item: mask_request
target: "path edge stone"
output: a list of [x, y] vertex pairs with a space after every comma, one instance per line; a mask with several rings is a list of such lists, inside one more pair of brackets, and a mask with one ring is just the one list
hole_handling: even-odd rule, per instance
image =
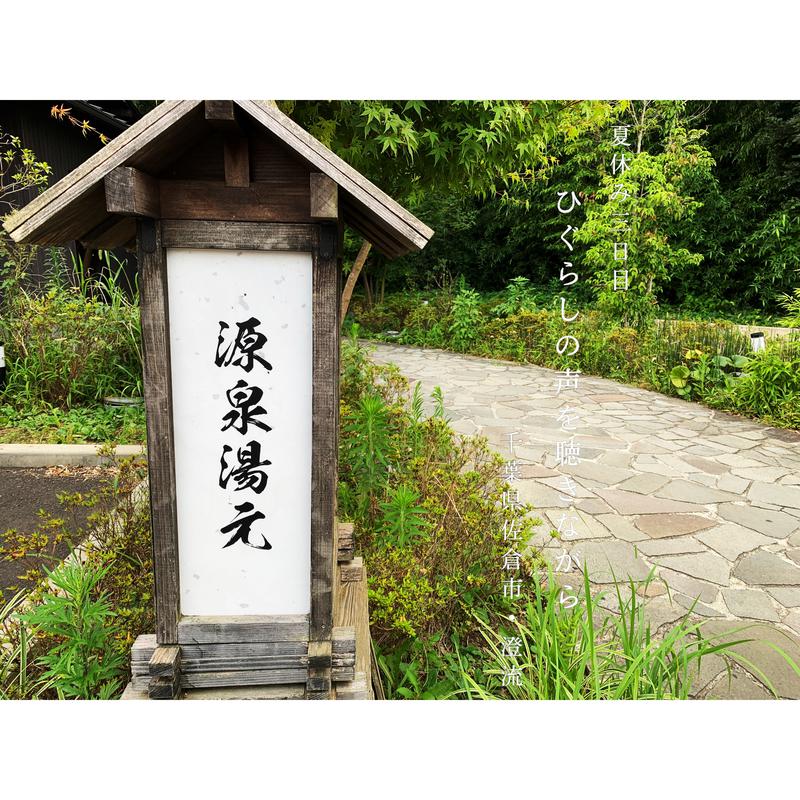
[[[0, 444], [0, 468], [36, 468], [58, 466], [97, 466], [108, 462], [108, 456], [101, 453], [104, 445], [89, 444]], [[143, 458], [145, 448], [141, 445], [118, 445], [113, 452], [113, 459], [118, 460], [129, 458]]]

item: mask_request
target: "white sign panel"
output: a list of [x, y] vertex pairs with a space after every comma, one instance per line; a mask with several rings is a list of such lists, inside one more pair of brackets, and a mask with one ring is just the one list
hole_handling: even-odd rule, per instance
[[187, 615], [307, 614], [310, 609], [310, 550], [312, 426], [312, 258], [310, 254], [252, 251], [168, 249], [167, 254], [179, 552], [181, 613]]

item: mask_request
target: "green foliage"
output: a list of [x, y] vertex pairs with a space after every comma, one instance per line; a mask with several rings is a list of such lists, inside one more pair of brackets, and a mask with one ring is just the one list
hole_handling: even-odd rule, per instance
[[77, 404], [97, 401], [108, 395], [140, 395], [142, 390], [141, 328], [137, 293], [129, 300], [122, 283], [123, 265], [107, 253], [107, 270], [99, 277], [89, 277], [78, 262], [70, 273], [62, 262], [56, 263], [43, 292], [26, 289], [20, 269], [6, 270], [2, 288], [3, 306], [0, 318], [0, 338], [6, 343], [7, 381], [2, 398], [15, 404], [46, 405], [67, 409]]
[[690, 226], [685, 226], [681, 233], [688, 246], [699, 248], [705, 255], [703, 270], [688, 270], [676, 275], [674, 281], [684, 296], [689, 293], [714, 298], [735, 298], [739, 309], [747, 306], [774, 310], [777, 299], [797, 284], [797, 271], [800, 267], [800, 247], [797, 233], [800, 214], [800, 160], [798, 154], [800, 127], [800, 103], [796, 101], [724, 101], [691, 103], [689, 111], [708, 132], [706, 143], [716, 162], [713, 182], [698, 183], [693, 188], [694, 195], [703, 203]]
[[711, 355], [700, 350], [687, 350], [684, 358], [691, 366], [683, 364], [673, 367], [669, 374], [670, 381], [680, 396], [690, 400], [694, 395], [701, 399], [706, 398], [710, 393], [723, 389], [730, 389], [734, 387], [739, 371], [749, 363], [749, 357], [737, 354], [730, 357], [719, 354]]
[[[677, 224], [688, 225], [701, 203], [689, 194], [687, 186], [690, 177], [697, 180], [700, 173], [709, 179], [713, 161], [710, 152], [699, 142], [706, 132], [699, 130], [687, 130], [674, 119], [681, 114], [672, 102], [639, 101], [632, 104], [632, 120], [623, 115], [618, 124], [632, 123], [631, 134], [638, 143], [628, 154], [629, 166], [626, 171], [613, 174], [606, 164], [598, 190], [584, 204], [585, 218], [574, 239], [587, 247], [581, 261], [593, 270], [590, 281], [597, 294], [599, 309], [611, 319], [621, 321], [624, 326], [640, 328], [655, 316], [658, 297], [673, 272], [699, 265], [704, 256], [681, 245], [676, 234]], [[614, 290], [613, 272], [620, 269], [628, 270], [629, 287], [625, 292]], [[614, 244], [620, 242], [627, 242], [627, 260], [615, 260]], [[620, 232], [620, 212], [629, 214], [624, 220], [630, 227], [629, 231]], [[642, 136], [649, 132], [648, 150], [642, 149]], [[654, 140], [653, 130], [663, 131], [663, 141]]]
[[[550, 578], [545, 585], [536, 582], [533, 596], [523, 618], [505, 622], [498, 628], [486, 623], [482, 625], [486, 648], [478, 677], [466, 663], [461, 674], [463, 688], [456, 694], [473, 699], [516, 699], [539, 700], [588, 699], [688, 699], [692, 681], [703, 660], [713, 655], [736, 656], [733, 647], [749, 640], [720, 641], [703, 635], [703, 622], [691, 622], [689, 612], [662, 636], [656, 636], [645, 613], [645, 603], [637, 596], [653, 579], [653, 573], [643, 582], [614, 583], [615, 598], [620, 608], [620, 614], [605, 613], [601, 604], [606, 592], [592, 593], [588, 573], [584, 571], [581, 601], [571, 609], [559, 604], [560, 585]], [[519, 670], [520, 685], [502, 686], [502, 675], [513, 669]], [[519, 639], [519, 655], [510, 655], [503, 647], [505, 636]]]
[[33, 151], [24, 146], [19, 137], [10, 134], [0, 129], [0, 217], [4, 215], [14, 207], [16, 198], [11, 197], [31, 188], [46, 186], [52, 170], [48, 164], [37, 159]]
[[464, 661], [469, 658], [472, 663], [477, 663], [482, 652], [477, 648], [463, 643], [456, 634], [446, 637], [440, 632], [425, 639], [409, 638], [394, 648], [383, 650], [377, 646], [376, 660], [381, 673], [382, 681], [387, 699], [449, 699], [454, 696], [454, 692], [464, 684], [462, 673]]
[[77, 562], [64, 564], [46, 575], [56, 590], [44, 595], [41, 603], [22, 617], [23, 623], [31, 625], [36, 634], [52, 638], [55, 642], [40, 660], [47, 670], [42, 677], [51, 680], [59, 698], [108, 699], [118, 691], [122, 673], [123, 657], [113, 649], [113, 614], [106, 593], [96, 591], [111, 566], [97, 567]]
[[456, 350], [462, 350], [466, 349], [479, 338], [483, 323], [483, 318], [479, 306], [479, 295], [475, 290], [465, 287], [456, 294], [452, 304], [452, 322], [449, 329], [450, 340]]
[[[11, 683], [13, 696], [53, 696], [59, 684], [64, 696], [70, 696], [65, 682], [73, 680], [82, 663], [86, 669], [84, 679], [101, 674], [106, 676], [92, 691], [92, 696], [104, 696], [121, 686], [115, 677], [99, 672], [94, 662], [121, 669], [117, 676], [124, 676], [130, 649], [137, 636], [153, 629], [153, 568], [149, 510], [142, 482], [147, 472], [143, 463], [123, 460], [98, 489], [89, 493], [73, 493], [60, 496], [61, 512], [54, 515], [43, 513], [35, 531], [7, 531], [0, 554], [4, 559], [24, 561], [28, 555], [37, 555], [43, 564], [21, 575], [33, 585], [25, 597], [35, 616], [22, 622], [14, 610], [14, 598], [0, 617], [0, 695]], [[56, 634], [50, 616], [54, 601], [45, 599], [55, 594], [48, 580], [46, 562], [59, 563], [65, 546], [85, 574], [66, 576], [71, 586], [90, 588], [54, 602], [64, 607], [52, 618], [64, 622], [58, 614], [71, 613], [74, 626], [89, 625], [83, 611], [105, 631], [100, 650], [88, 652], [85, 645], [89, 638], [96, 643], [95, 634], [79, 627]], [[33, 625], [42, 603], [52, 608], [44, 613], [43, 625]], [[76, 511], [90, 510], [83, 527], [76, 522]], [[63, 669], [62, 678], [44, 676], [54, 668]]]
[[742, 377], [735, 383], [731, 395], [736, 409], [749, 413], [771, 418], [782, 417], [787, 414], [797, 423], [800, 418], [800, 342], [792, 342], [788, 346], [772, 343], [749, 360], [744, 368]]
[[418, 199], [432, 187], [473, 194], [488, 194], [522, 180], [552, 162], [546, 146], [556, 137], [574, 138], [587, 128], [596, 128], [608, 118], [610, 104], [597, 101], [517, 101], [513, 100], [407, 101], [360, 100], [356, 101], [282, 101], [281, 108], [315, 136], [392, 195], [408, 201]]
[[95, 442], [100, 443], [143, 444], [146, 438], [145, 415], [143, 406], [126, 407], [82, 406], [64, 410], [57, 407], [11, 405], [0, 405], [0, 443], [54, 443], [65, 444]]
[[523, 276], [517, 276], [511, 280], [504, 292], [501, 300], [492, 309], [494, 315], [503, 317], [507, 317], [525, 312], [535, 312], [537, 308], [536, 296], [529, 279]]
[[0, 607], [0, 700], [19, 699], [37, 699], [51, 688], [52, 680], [46, 680], [35, 666], [35, 640], [30, 631], [27, 624], [19, 620], [18, 612], [24, 600], [25, 593], [21, 591]]
[[780, 306], [788, 313], [781, 320], [784, 324], [790, 327], [800, 328], [800, 288], [795, 288], [792, 295], [786, 294], [779, 301]]
[[[433, 415], [424, 416], [424, 401], [418, 388], [409, 398], [407, 383], [395, 368], [373, 365], [353, 340], [343, 346], [341, 364], [341, 421], [343, 433], [340, 443], [339, 514], [354, 521], [357, 544], [370, 566], [368, 573], [372, 633], [380, 647], [393, 648], [409, 637], [427, 638], [445, 630], [467, 634], [474, 628], [470, 608], [497, 587], [490, 567], [503, 555], [502, 526], [514, 511], [499, 504], [505, 484], [501, 477], [502, 459], [490, 451], [484, 439], [460, 438], [448, 428], [440, 390], [432, 396]], [[521, 535], [534, 523], [529, 519]]]
[[411, 486], [401, 485], [388, 489], [387, 493], [388, 499], [380, 505], [383, 516], [384, 526], [382, 539], [384, 543], [402, 548], [411, 544], [414, 538], [426, 535], [427, 531], [427, 525], [425, 520], [426, 510], [418, 504], [421, 496]]

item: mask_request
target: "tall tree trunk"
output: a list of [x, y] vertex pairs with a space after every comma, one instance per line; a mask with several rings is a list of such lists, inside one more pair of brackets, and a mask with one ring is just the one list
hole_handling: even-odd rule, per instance
[[340, 314], [340, 325], [342, 324], [347, 313], [351, 299], [356, 283], [365, 263], [372, 246], [369, 241], [364, 240], [357, 255], [352, 268], [349, 274], [342, 294]]

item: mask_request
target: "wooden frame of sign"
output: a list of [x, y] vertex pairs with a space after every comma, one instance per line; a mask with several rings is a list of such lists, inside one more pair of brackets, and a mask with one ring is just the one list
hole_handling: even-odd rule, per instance
[[[307, 698], [331, 698], [333, 681], [351, 681], [347, 696], [357, 696], [352, 687], [356, 660], [354, 627], [369, 640], [366, 612], [355, 626], [339, 613], [339, 628], [334, 628], [334, 593], [340, 585], [340, 610], [366, 601], [363, 564], [354, 562], [337, 568], [336, 533], [340, 263], [344, 224], [350, 225], [389, 259], [424, 247], [434, 232], [307, 133], [270, 102], [244, 101], [169, 101], [162, 103], [70, 174], [3, 222], [14, 241], [53, 245], [75, 239], [97, 248], [136, 246], [139, 264], [149, 476], [154, 553], [156, 633], [139, 637], [132, 653], [134, 685], [146, 685], [152, 698], [170, 698], [189, 688], [303, 683]], [[311, 254], [311, 376], [310, 613], [272, 616], [181, 616], [181, 599], [167, 249], [269, 251]], [[352, 531], [347, 531], [338, 560], [353, 557]]]
[[[138, 223], [137, 237], [139, 260], [143, 343], [145, 355], [145, 398], [148, 426], [148, 452], [154, 544], [157, 639], [158, 645], [223, 645], [249, 642], [274, 643], [277, 656], [283, 643], [292, 643], [282, 649], [297, 651], [296, 642], [308, 643], [308, 690], [311, 697], [328, 696], [331, 689], [331, 639], [333, 631], [333, 531], [335, 523], [338, 454], [339, 270], [337, 258], [338, 224], [301, 224], [145, 220]], [[309, 617], [181, 617], [180, 611], [174, 441], [171, 384], [166, 248], [200, 248], [245, 249], [311, 252], [313, 261], [313, 384], [311, 536], [311, 609]], [[296, 670], [271, 676], [283, 680], [297, 677]]]

